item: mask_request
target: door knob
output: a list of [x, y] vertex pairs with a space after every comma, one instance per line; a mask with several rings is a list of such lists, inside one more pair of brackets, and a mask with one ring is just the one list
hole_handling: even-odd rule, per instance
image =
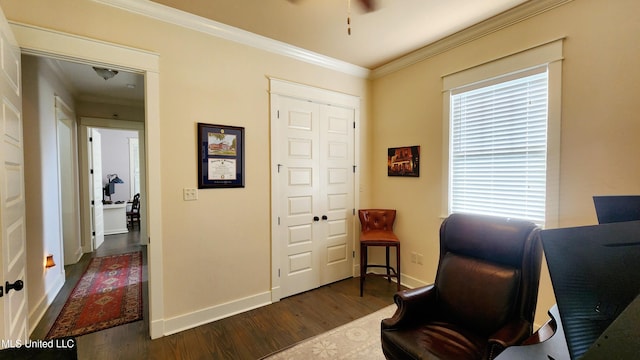
[[317, 216], [314, 216], [313, 219], [314, 222], [316, 222], [320, 220], [321, 219]]
[[12, 290], [19, 291], [23, 289], [24, 285], [23, 281], [21, 280], [17, 280], [12, 284], [7, 281], [5, 284], [6, 293], [8, 294], [10, 290]]
[[322, 218], [322, 220], [328, 220], [328, 219], [327, 215], [323, 215]]

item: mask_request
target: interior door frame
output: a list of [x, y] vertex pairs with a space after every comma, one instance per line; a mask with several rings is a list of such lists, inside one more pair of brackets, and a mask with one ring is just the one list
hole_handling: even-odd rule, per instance
[[159, 55], [155, 53], [98, 40], [11, 21], [9, 23], [23, 54], [33, 55], [78, 62], [95, 64], [116, 69], [143, 74], [145, 81], [145, 126], [147, 190], [148, 195], [146, 201], [148, 225], [148, 239], [154, 238], [153, 246], [148, 246], [149, 326], [150, 338], [155, 339], [164, 336], [164, 289], [162, 256], [163, 252], [162, 220], [161, 163], [160, 110]]
[[[146, 186], [145, 158], [144, 144], [145, 146], [145, 127], [143, 122], [110, 119], [89, 117], [81, 117], [79, 122], [80, 156], [83, 162], [83, 169], [88, 163], [89, 152], [87, 135], [89, 129], [103, 129], [122, 130], [137, 131], [139, 142], [139, 155], [142, 160], [140, 170], [140, 188], [141, 198], [145, 205], [140, 207], [140, 245], [148, 245], [147, 220], [147, 211], [145, 199], [148, 197]], [[82, 191], [83, 195], [81, 205], [83, 216], [88, 221], [83, 221], [83, 228], [84, 238], [90, 238], [91, 234], [91, 225], [88, 220], [91, 217], [89, 201], [90, 195], [90, 177], [88, 172], [84, 171], [81, 174]], [[96, 250], [91, 247], [91, 242], [83, 243], [84, 252], [88, 252]]]
[[[278, 175], [278, 160], [274, 154], [278, 154], [276, 138], [278, 138], [277, 127], [275, 121], [278, 117], [275, 99], [279, 96], [285, 96], [320, 103], [346, 107], [354, 109], [354, 164], [355, 168], [354, 177], [354, 208], [359, 209], [360, 199], [359, 185], [360, 181], [360, 113], [361, 101], [360, 97], [352, 95], [293, 82], [269, 76], [270, 86], [269, 90], [270, 96], [270, 108], [271, 130], [270, 134], [271, 144], [271, 245], [272, 252], [271, 257], [272, 270], [271, 279], [271, 293], [272, 303], [281, 300], [280, 261], [282, 250], [278, 241], [278, 222], [279, 204], [277, 200], [281, 198], [278, 183], [275, 179]], [[356, 242], [359, 226], [353, 224], [352, 245], [354, 260], [357, 252]], [[359, 261], [353, 260], [352, 276], [359, 274]]]

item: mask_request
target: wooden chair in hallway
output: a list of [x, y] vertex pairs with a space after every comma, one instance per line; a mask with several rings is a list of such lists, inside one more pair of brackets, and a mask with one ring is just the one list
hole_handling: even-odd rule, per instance
[[[359, 218], [361, 223], [360, 246], [360, 296], [363, 296], [364, 284], [366, 276], [385, 276], [390, 283], [392, 277], [397, 279], [397, 290], [401, 291], [400, 270], [400, 241], [393, 231], [393, 226], [396, 216], [396, 209], [359, 209]], [[371, 246], [385, 247], [386, 255], [386, 265], [372, 265], [368, 264], [368, 247]], [[386, 274], [367, 274], [367, 268], [378, 267], [386, 269]], [[396, 268], [394, 269], [390, 264], [390, 248], [395, 246], [396, 252]]]
[[133, 229], [135, 223], [137, 222], [138, 226], [139, 229], [140, 227], [140, 194], [138, 193], [139, 194], [135, 194], [132, 203], [131, 208], [127, 213], [127, 226], [132, 229]]

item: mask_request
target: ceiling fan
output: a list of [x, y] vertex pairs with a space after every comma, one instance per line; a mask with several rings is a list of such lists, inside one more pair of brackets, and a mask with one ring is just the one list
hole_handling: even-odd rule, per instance
[[[364, 10], [366, 12], [374, 11], [376, 8], [376, 1], [374, 0], [353, 0], [356, 2], [360, 4], [360, 5]], [[300, 2], [300, 0], [287, 0], [292, 3], [296, 3]], [[350, 3], [350, 0], [347, 1]]]
[[[363, 9], [366, 12], [371, 12], [375, 10], [376, 10], [376, 0], [353, 0], [355, 1], [360, 4], [360, 5]], [[351, 21], [350, 17], [351, 5], [351, 0], [347, 0], [347, 31], [348, 35], [351, 35]], [[301, 0], [288, 0], [289, 2], [293, 3], [297, 3]]]

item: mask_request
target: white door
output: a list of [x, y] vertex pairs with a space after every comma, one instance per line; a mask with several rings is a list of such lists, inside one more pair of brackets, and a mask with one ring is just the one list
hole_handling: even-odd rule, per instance
[[2, 108], [0, 112], [2, 137], [0, 152], [0, 218], [1, 228], [0, 284], [3, 296], [0, 300], [0, 337], [3, 347], [8, 347], [17, 340], [25, 341], [28, 335], [27, 314], [27, 297], [26, 288], [21, 287], [26, 284], [26, 250], [25, 215], [23, 126], [21, 108], [20, 51], [2, 11], [0, 10], [0, 100]]
[[277, 120], [280, 129], [278, 141], [280, 148], [277, 180], [281, 197], [277, 199], [280, 219], [278, 238], [281, 248], [280, 260], [281, 296], [284, 297], [318, 287], [320, 283], [320, 241], [321, 233], [320, 214], [317, 208], [319, 200], [319, 138], [320, 109], [318, 104], [289, 98], [281, 97], [279, 107], [280, 116]]
[[277, 96], [278, 114], [274, 141], [278, 144], [276, 154], [278, 173], [273, 181], [277, 183], [279, 197], [273, 200], [276, 215], [279, 219], [274, 241], [278, 242], [279, 253], [280, 297], [285, 297], [352, 276], [353, 253], [354, 183], [353, 169], [354, 161], [353, 128], [354, 110], [282, 96]]
[[321, 135], [320, 158], [320, 193], [321, 217], [323, 232], [321, 252], [320, 286], [352, 276], [353, 258], [352, 251], [354, 228], [354, 131], [354, 110], [335, 106], [322, 106], [321, 111], [320, 131]]
[[103, 206], [102, 202], [103, 198], [102, 173], [101, 150], [101, 137], [99, 132], [95, 129], [89, 129], [90, 133], [89, 141], [90, 141], [89, 147], [91, 150], [90, 158], [91, 164], [91, 187], [92, 191], [90, 192], [92, 208], [92, 222], [93, 228], [92, 232], [93, 238], [93, 250], [97, 249], [104, 241], [104, 227]]

